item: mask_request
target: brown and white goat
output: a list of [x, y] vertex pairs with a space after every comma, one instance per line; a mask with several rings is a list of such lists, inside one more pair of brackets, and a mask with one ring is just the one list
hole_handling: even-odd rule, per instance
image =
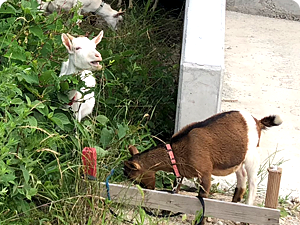
[[[182, 177], [191, 178], [198, 177], [202, 187], [199, 191], [200, 197], [207, 197], [211, 186], [211, 175], [221, 176], [225, 176], [235, 172], [237, 177], [237, 186], [232, 201], [237, 202], [241, 200], [246, 188], [246, 176], [248, 176], [249, 194], [247, 203], [252, 205], [256, 195], [257, 183], [257, 174], [259, 166], [259, 156], [257, 148], [261, 135], [261, 131], [269, 127], [281, 125], [282, 121], [278, 115], [271, 115], [259, 120], [253, 117], [250, 113], [242, 111], [230, 111], [217, 114], [203, 121], [190, 124], [172, 136], [170, 144], [173, 150], [174, 155], [179, 172]], [[132, 156], [129, 160], [124, 162], [124, 172], [127, 177], [140, 183], [144, 188], [155, 189], [155, 172], [161, 170], [172, 173], [173, 169], [165, 145], [160, 145], [152, 149], [139, 153], [137, 149], [132, 145], [129, 149]]]

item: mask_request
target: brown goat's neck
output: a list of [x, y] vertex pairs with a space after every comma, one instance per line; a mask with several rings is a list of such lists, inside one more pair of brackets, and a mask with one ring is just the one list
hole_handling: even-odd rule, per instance
[[173, 170], [170, 159], [169, 157], [165, 146], [159, 146], [151, 150], [146, 151], [140, 154], [139, 155], [139, 161], [142, 165], [142, 167], [148, 170], [155, 171], [163, 170], [164, 171], [169, 172], [173, 172]]

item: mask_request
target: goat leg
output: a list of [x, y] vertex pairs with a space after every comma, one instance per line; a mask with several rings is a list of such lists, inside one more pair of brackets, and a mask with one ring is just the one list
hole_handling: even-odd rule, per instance
[[129, 0], [129, 4], [128, 8], [131, 9], [133, 8], [133, 0]]
[[179, 178], [176, 178], [174, 182], [174, 185], [173, 192], [175, 188], [175, 193], [178, 193], [180, 189], [183, 179], [183, 177]]
[[235, 190], [233, 197], [232, 202], [240, 202], [242, 199], [246, 190], [247, 189], [241, 188], [236, 187]]
[[204, 175], [202, 176], [198, 175], [198, 178], [200, 182], [200, 186], [198, 195], [203, 198], [207, 198], [209, 194], [210, 186], [211, 188], [211, 176], [210, 174], [208, 175]]

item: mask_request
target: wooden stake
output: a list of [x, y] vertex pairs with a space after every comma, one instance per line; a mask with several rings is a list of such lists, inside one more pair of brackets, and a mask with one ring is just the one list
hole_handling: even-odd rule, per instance
[[266, 196], [265, 201], [265, 207], [272, 208], [276, 209], [278, 204], [279, 191], [280, 187], [281, 176], [282, 172], [282, 168], [280, 168], [275, 166], [273, 167], [268, 168], [269, 175], [268, 176], [268, 180]]

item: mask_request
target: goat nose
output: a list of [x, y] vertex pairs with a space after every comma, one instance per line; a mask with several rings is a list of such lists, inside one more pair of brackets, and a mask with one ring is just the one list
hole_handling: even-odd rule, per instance
[[100, 53], [96, 53], [95, 56], [95, 57], [100, 59], [101, 61], [102, 59], [101, 54]]

